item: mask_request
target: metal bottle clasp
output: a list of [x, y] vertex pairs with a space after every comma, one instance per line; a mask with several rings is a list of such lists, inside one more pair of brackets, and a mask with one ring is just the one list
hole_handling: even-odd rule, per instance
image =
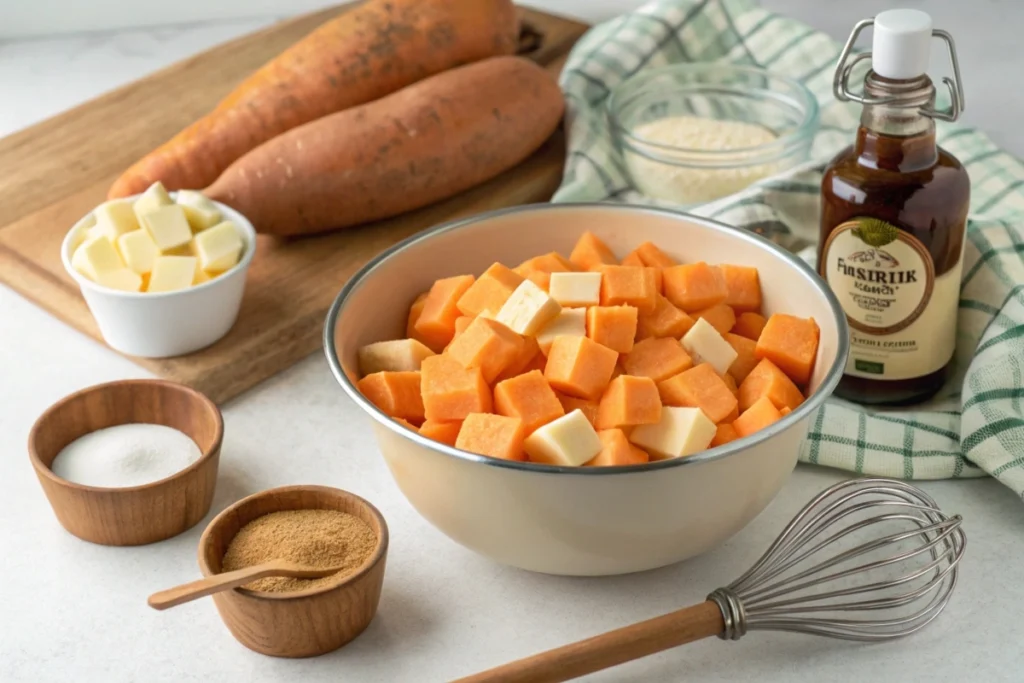
[[[856, 24], [839, 57], [833, 81], [833, 94], [839, 101], [851, 101], [866, 105], [881, 105], [893, 103], [899, 98], [893, 97], [868, 97], [850, 90], [848, 83], [852, 71], [860, 62], [871, 59], [871, 52], [863, 52], [850, 59], [854, 44], [862, 31], [874, 24], [874, 18], [860, 21]], [[946, 121], [955, 121], [965, 108], [965, 101], [957, 54], [952, 36], [944, 30], [933, 29], [932, 36], [942, 39], [947, 45], [953, 72], [953, 78], [943, 77], [943, 82], [950, 92], [951, 104], [949, 108], [944, 110], [925, 108], [920, 109], [921, 114], [933, 118]]]

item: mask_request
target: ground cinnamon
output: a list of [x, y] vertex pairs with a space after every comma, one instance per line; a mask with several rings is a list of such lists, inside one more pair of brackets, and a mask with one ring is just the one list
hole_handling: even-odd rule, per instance
[[222, 561], [222, 571], [232, 571], [276, 559], [284, 559], [317, 568], [340, 566], [341, 570], [335, 574], [317, 579], [299, 579], [283, 577], [268, 577], [246, 584], [247, 589], [270, 592], [295, 592], [337, 583], [362, 565], [375, 549], [378, 539], [367, 523], [353, 515], [335, 510], [312, 509], [275, 512], [259, 517], [245, 525], [232, 540]]

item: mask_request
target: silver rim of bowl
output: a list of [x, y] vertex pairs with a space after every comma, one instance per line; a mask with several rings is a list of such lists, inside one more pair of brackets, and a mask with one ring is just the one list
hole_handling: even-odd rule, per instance
[[[607, 117], [614, 136], [632, 151], [656, 160], [665, 160], [656, 153], [692, 155], [687, 163], [714, 166], [720, 163], [731, 166], [741, 162], [729, 157], [743, 154], [742, 164], [760, 163], [767, 159], [786, 156], [792, 149], [800, 147], [807, 140], [810, 145], [818, 125], [819, 104], [811, 91], [799, 81], [755, 67], [713, 64], [676, 64], [650, 69], [628, 78], [613, 88], [606, 102]], [[656, 142], [633, 135], [620, 121], [619, 112], [624, 104], [620, 101], [629, 86], [635, 84], [637, 79], [650, 80], [664, 74], [689, 71], [694, 73], [719, 71], [754, 75], [773, 79], [785, 84], [793, 90], [792, 95], [769, 90], [760, 90], [775, 99], [789, 103], [803, 112], [803, 118], [795, 129], [769, 142], [750, 147], [730, 149], [724, 152], [710, 150], [679, 147]], [[708, 83], [702, 87], [715, 89], [730, 88], [734, 86]], [[630, 93], [629, 103], [639, 93]]]
[[[394, 433], [419, 445], [455, 458], [497, 467], [543, 474], [572, 474], [590, 476], [605, 476], [619, 473], [651, 471], [707, 462], [730, 456], [754, 444], [771, 438], [807, 417], [824, 402], [841, 380], [849, 350], [849, 333], [846, 318], [837, 298], [813, 270], [796, 256], [761, 236], [711, 220], [664, 208], [592, 203], [529, 204], [501, 209], [446, 223], [419, 233], [396, 244], [365, 264], [344, 286], [331, 305], [324, 326], [324, 350], [332, 373], [349, 397], [373, 419]], [[361, 287], [364, 280], [388, 261], [390, 257], [438, 234], [464, 229], [478, 223], [512, 214], [542, 211], [572, 211], [583, 208], [657, 215], [683, 219], [733, 233], [737, 237], [770, 250], [799, 271], [811, 286], [822, 292], [828, 303], [838, 328], [837, 352], [835, 360], [816, 391], [795, 410], [777, 422], [753, 435], [689, 456], [659, 460], [637, 465], [597, 467], [567, 467], [501, 459], [460, 450], [425, 437], [400, 425], [380, 410], [360, 393], [344, 371], [338, 356], [334, 334], [338, 319], [349, 297]]]

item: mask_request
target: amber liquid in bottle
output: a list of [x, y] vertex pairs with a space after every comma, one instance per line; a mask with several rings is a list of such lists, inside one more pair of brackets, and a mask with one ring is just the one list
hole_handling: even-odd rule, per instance
[[[929, 343], [940, 356], [952, 351], [959, 278], [969, 199], [969, 179], [958, 159], [936, 145], [934, 121], [918, 112], [923, 102], [934, 102], [934, 89], [927, 77], [910, 81], [891, 81], [870, 73], [864, 91], [873, 96], [898, 96], [903, 101], [882, 105], [866, 105], [855, 143], [838, 154], [826, 169], [822, 184], [822, 217], [818, 258], [819, 270], [837, 293], [851, 323], [851, 362], [835, 394], [861, 404], [904, 405], [922, 401], [934, 395], [944, 383], [951, 358], [923, 363], [912, 359], [915, 354], [930, 353]], [[860, 250], [838, 250], [826, 264], [826, 248], [832, 233], [865, 218], [879, 219], [909, 236], [894, 240], [912, 258], [890, 259], [891, 243], [878, 249], [867, 243]], [[912, 312], [896, 325], [885, 326], [896, 317], [889, 312], [919, 304], [919, 317], [908, 323]], [[901, 337], [882, 332], [916, 323], [919, 327], [910, 329], [911, 341], [892, 341]], [[938, 283], [926, 296], [920, 294], [925, 276]], [[913, 290], [911, 302], [901, 301], [902, 291]], [[916, 375], [912, 367], [931, 367], [940, 366]], [[901, 271], [909, 262], [925, 267]], [[891, 238], [883, 232], [875, 244]], [[864, 328], [864, 315], [875, 321]], [[929, 306], [942, 308], [925, 315]], [[908, 328], [897, 331], [906, 339]]]

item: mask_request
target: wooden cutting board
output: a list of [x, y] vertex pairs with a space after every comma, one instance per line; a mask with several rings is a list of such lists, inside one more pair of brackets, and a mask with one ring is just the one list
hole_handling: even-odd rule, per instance
[[[103, 200], [109, 186], [124, 168], [208, 111], [243, 78], [318, 25], [346, 10], [342, 6], [291, 19], [195, 56], [0, 141], [0, 240], [0, 280], [75, 328], [101, 340], [101, 336], [73, 280], [63, 271], [59, 250], [64, 234], [78, 219]], [[416, 232], [445, 221], [501, 207], [548, 200], [561, 179], [565, 143], [560, 131], [526, 162], [487, 183], [442, 203], [393, 219], [324, 236], [285, 241], [261, 235], [237, 323], [224, 339], [203, 351], [174, 359], [132, 359], [156, 375], [192, 386], [219, 402], [226, 401], [319, 349], [326, 310], [349, 276], [376, 254]], [[521, 7], [523, 25], [522, 53], [557, 74], [572, 46], [588, 26]]]

